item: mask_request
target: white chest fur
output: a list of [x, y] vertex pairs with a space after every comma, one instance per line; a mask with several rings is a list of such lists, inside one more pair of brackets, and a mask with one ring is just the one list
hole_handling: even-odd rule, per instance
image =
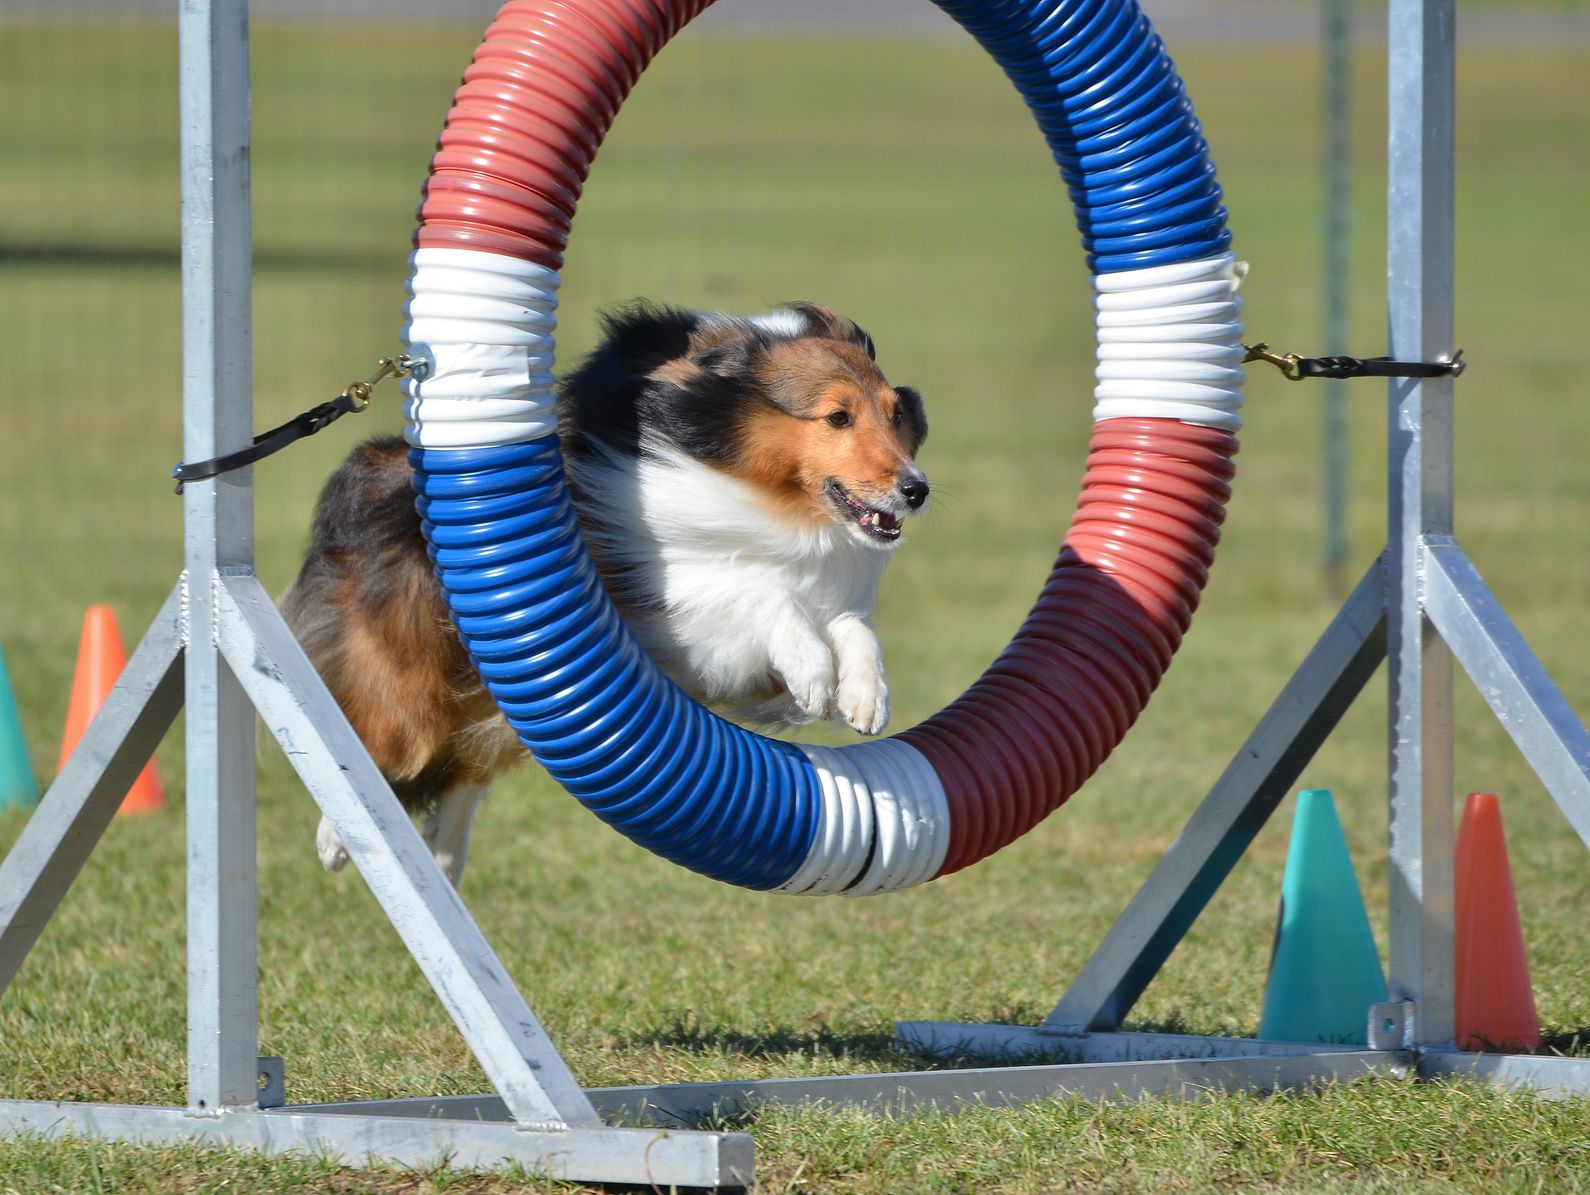
[[863, 733], [877, 733], [888, 720], [888, 699], [879, 647], [869, 621], [878, 584], [891, 552], [839, 523], [797, 524], [775, 515], [754, 488], [668, 447], [641, 458], [608, 453], [572, 468], [586, 538], [604, 567], [626, 621], [645, 650], [692, 695], [742, 717], [765, 722], [807, 722], [838, 715]]

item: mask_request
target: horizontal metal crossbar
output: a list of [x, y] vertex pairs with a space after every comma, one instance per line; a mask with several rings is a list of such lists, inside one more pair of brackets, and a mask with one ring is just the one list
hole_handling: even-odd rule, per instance
[[1479, 1054], [1433, 1049], [1420, 1054], [1416, 1063], [1416, 1073], [1421, 1079], [1456, 1078], [1525, 1090], [1535, 1095], [1553, 1098], [1590, 1098], [1590, 1058], [1501, 1054]]
[[1072, 1033], [1047, 1027], [934, 1021], [897, 1021], [894, 1034], [900, 1046], [942, 1059], [977, 1058], [994, 1061], [1110, 1063], [1161, 1060], [1195, 1060], [1219, 1058], [1256, 1058], [1363, 1052], [1363, 1045], [1274, 1041], [1248, 1038], [1121, 1031]]
[[362, 1165], [378, 1162], [404, 1167], [448, 1166], [463, 1169], [490, 1169], [516, 1164], [537, 1175], [574, 1180], [600, 1174], [605, 1181], [665, 1189], [676, 1187], [750, 1187], [753, 1183], [753, 1144], [749, 1134], [707, 1132], [673, 1133], [655, 1128], [584, 1127], [562, 1131], [528, 1130], [513, 1124], [501, 1099], [494, 1097], [498, 1116], [445, 1118], [393, 1114], [379, 1105], [349, 1105], [346, 1111], [291, 1107], [267, 1110], [231, 1110], [211, 1115], [193, 1115], [185, 1108], [11, 1100], [0, 1101], [0, 1134], [34, 1133], [46, 1137], [82, 1135], [148, 1143], [200, 1142], [209, 1145], [249, 1148], [272, 1154], [298, 1153]]
[[[1133, 1100], [1148, 1097], [1183, 1097], [1209, 1091], [1292, 1091], [1327, 1083], [1397, 1073], [1397, 1055], [1361, 1050], [1278, 1056], [1156, 1059], [1128, 1062], [1014, 1066], [635, 1086], [589, 1089], [585, 1093], [604, 1118], [632, 1124], [692, 1125], [711, 1119], [745, 1116], [761, 1106], [844, 1106], [881, 1114], [905, 1114], [1017, 1105], [1055, 1096], [1075, 1096], [1092, 1100]], [[507, 1115], [503, 1102], [495, 1096], [460, 1096], [305, 1106], [304, 1112], [458, 1119], [501, 1119]]]

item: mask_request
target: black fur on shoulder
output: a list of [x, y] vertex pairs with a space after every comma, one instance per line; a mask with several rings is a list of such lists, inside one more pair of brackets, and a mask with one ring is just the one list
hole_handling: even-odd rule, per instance
[[639, 456], [645, 451], [645, 428], [661, 434], [701, 460], [722, 459], [733, 441], [742, 406], [735, 400], [745, 393], [743, 377], [756, 355], [770, 340], [739, 320], [735, 331], [745, 333], [707, 340], [702, 331], [709, 320], [702, 313], [640, 301], [602, 314], [603, 341], [560, 385], [557, 406], [559, 432], [565, 454], [578, 459], [591, 453], [595, 442], [626, 455]]

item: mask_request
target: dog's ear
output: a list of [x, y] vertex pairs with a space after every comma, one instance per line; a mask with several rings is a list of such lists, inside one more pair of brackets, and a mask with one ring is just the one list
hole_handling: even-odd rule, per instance
[[864, 350], [870, 359], [876, 359], [875, 347], [872, 338], [856, 324], [839, 316], [828, 307], [813, 302], [799, 301], [782, 305], [797, 315], [805, 322], [808, 335], [850, 343]]
[[739, 377], [750, 372], [762, 353], [769, 347], [771, 342], [766, 334], [756, 329], [749, 329], [743, 333], [720, 340], [689, 355], [689, 361], [702, 371], [724, 377]]
[[927, 438], [928, 427], [923, 400], [919, 392], [910, 386], [895, 387], [897, 410], [901, 415], [903, 429], [907, 434], [907, 439], [913, 455], [918, 451]]

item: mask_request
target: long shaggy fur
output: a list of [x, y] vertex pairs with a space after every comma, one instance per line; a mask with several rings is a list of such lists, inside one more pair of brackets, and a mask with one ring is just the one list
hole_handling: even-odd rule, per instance
[[[798, 304], [753, 319], [639, 304], [605, 317], [603, 343], [559, 387], [559, 432], [579, 522], [598, 569], [626, 624], [661, 667], [696, 698], [753, 721], [779, 724], [837, 717], [866, 734], [880, 731], [888, 719], [888, 694], [871, 614], [876, 588], [906, 515], [923, 505], [928, 485], [913, 459], [927, 432], [917, 392], [890, 386], [875, 364], [871, 338], [817, 304]], [[455, 883], [462, 872], [474, 807], [494, 776], [526, 755], [483, 686], [458, 637], [428, 558], [412, 493], [406, 443], [390, 436], [361, 444], [332, 476], [320, 497], [303, 568], [281, 603], [290, 625], [405, 807], [428, 814], [426, 836]], [[318, 844], [327, 868], [341, 867], [347, 854], [324, 822]]]

